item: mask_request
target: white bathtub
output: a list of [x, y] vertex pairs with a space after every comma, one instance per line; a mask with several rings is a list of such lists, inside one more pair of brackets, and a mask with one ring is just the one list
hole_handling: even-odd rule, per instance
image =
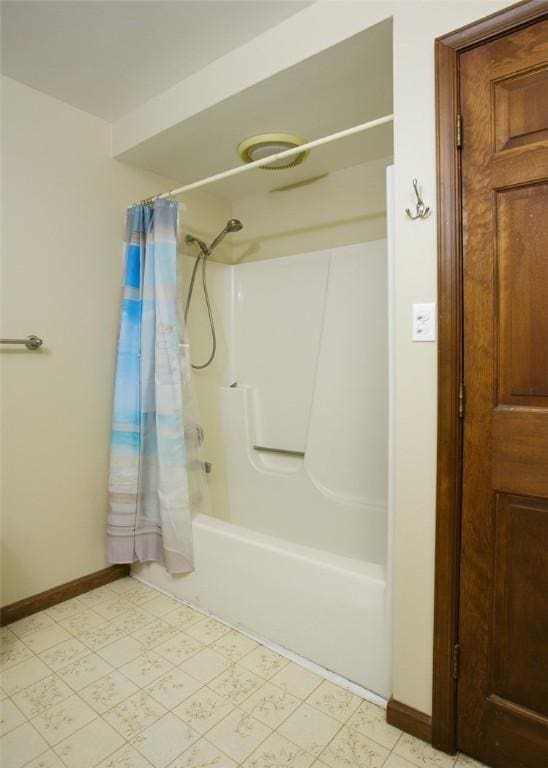
[[385, 698], [391, 694], [389, 617], [385, 571], [382, 566], [342, 557], [275, 538], [201, 514], [193, 522], [196, 569], [192, 574], [173, 577], [157, 564], [133, 566], [134, 575], [152, 585], [253, 635], [273, 642]]

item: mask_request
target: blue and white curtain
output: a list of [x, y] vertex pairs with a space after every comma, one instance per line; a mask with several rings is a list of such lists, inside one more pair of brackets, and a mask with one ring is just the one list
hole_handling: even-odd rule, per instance
[[182, 344], [179, 339], [177, 301], [177, 231], [178, 205], [172, 201], [160, 200], [152, 206], [140, 205], [128, 209], [125, 274], [117, 357], [111, 447], [107, 533], [107, 555], [110, 563], [129, 563], [137, 561], [160, 561], [171, 574], [193, 571], [191, 515], [205, 504], [205, 485], [203, 481], [203, 466], [199, 456], [200, 429], [194, 413], [194, 402], [191, 391], [190, 368], [186, 330], [182, 328]]

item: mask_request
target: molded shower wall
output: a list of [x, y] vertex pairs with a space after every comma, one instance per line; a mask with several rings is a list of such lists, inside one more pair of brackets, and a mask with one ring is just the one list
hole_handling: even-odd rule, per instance
[[[207, 270], [218, 341], [217, 358], [209, 368], [194, 374], [205, 435], [203, 456], [214, 465], [209, 481], [214, 516], [308, 546], [379, 563], [385, 562], [387, 478], [387, 368], [386, 213], [385, 170], [387, 161], [377, 161], [342, 170], [306, 187], [235, 201], [231, 212], [244, 222], [244, 230], [224, 242], [233, 246], [232, 264], [209, 262]], [[212, 342], [201, 287], [198, 282], [188, 320], [193, 359], [199, 363], [206, 359]], [[306, 453], [304, 458], [254, 451], [256, 445]], [[194, 261], [194, 255], [182, 261], [186, 276]], [[340, 503], [337, 525], [333, 519], [333, 499]], [[228, 262], [228, 250], [220, 257]]]

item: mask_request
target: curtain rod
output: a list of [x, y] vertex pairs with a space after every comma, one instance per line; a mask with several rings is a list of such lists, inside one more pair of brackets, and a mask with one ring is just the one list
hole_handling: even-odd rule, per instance
[[140, 204], [150, 204], [157, 200], [166, 199], [171, 197], [247, 171], [267, 164], [271, 162], [289, 157], [332, 142], [393, 121], [393, 114], [389, 114], [380, 118], [345, 129], [287, 150], [282, 151], [260, 159], [208, 177], [148, 198], [140, 202]]

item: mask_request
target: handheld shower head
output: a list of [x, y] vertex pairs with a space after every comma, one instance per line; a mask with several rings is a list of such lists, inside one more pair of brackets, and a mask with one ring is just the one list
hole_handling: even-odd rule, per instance
[[236, 219], [230, 219], [227, 223], [225, 229], [228, 232], [235, 232], [240, 231], [243, 227], [243, 225], [240, 220]]
[[230, 219], [227, 223], [224, 228], [209, 246], [209, 252], [211, 253], [214, 249], [224, 238], [228, 233], [233, 233], [239, 231], [243, 228], [243, 224], [239, 220], [235, 219]]

